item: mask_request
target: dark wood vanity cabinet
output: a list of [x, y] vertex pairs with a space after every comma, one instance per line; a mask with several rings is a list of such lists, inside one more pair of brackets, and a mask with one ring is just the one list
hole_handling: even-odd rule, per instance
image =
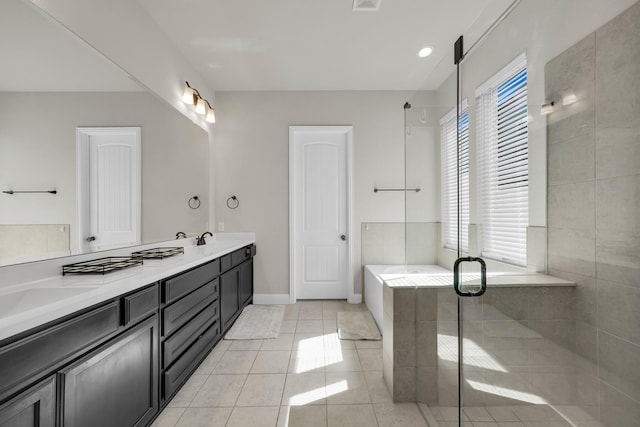
[[223, 333], [227, 331], [239, 314], [239, 273], [240, 269], [236, 267], [222, 274], [220, 279], [221, 287], [221, 309], [222, 327]]
[[40, 383], [33, 386], [6, 403], [0, 405], [0, 427], [31, 427], [35, 426], [44, 427], [55, 427], [55, 403], [56, 392], [55, 383], [55, 378], [52, 376]]
[[253, 301], [253, 259], [255, 244], [229, 254], [143, 288], [118, 297], [33, 330], [0, 342], [0, 427], [21, 427], [148, 426], [171, 398], [179, 390], [247, 305]]
[[58, 385], [61, 391], [60, 413], [62, 425], [66, 427], [82, 427], [86, 426], [99, 427], [146, 426], [153, 418], [159, 410], [158, 392], [158, 314], [153, 316], [60, 371], [57, 375]]
[[223, 334], [228, 330], [240, 314], [243, 308], [253, 302], [253, 257], [255, 254], [255, 244], [238, 250], [222, 258], [221, 265], [230, 269], [222, 273], [220, 280], [221, 305], [220, 305], [222, 329]]
[[[100, 426], [147, 425], [158, 412], [158, 340], [159, 286], [155, 284], [116, 298], [21, 335], [10, 342], [0, 342], [0, 403], [0, 427], [70, 426]], [[122, 424], [135, 419], [131, 424]]]
[[239, 291], [240, 303], [242, 307], [246, 307], [248, 305], [253, 302], [253, 260], [249, 259], [240, 265], [239, 286]]

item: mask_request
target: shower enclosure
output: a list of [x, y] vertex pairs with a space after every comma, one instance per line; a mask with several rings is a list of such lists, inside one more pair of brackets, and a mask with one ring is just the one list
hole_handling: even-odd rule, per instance
[[[391, 358], [395, 401], [421, 401], [428, 421], [435, 426], [487, 425], [542, 426], [635, 426], [640, 422], [640, 255], [640, 3], [633, 1], [564, 2], [524, 0], [512, 2], [484, 34], [465, 35], [457, 53], [458, 69], [453, 70], [454, 48], [431, 76], [451, 75], [427, 84], [435, 90], [416, 92], [405, 106], [405, 175], [404, 272], [395, 303], [403, 302], [405, 310], [393, 320], [402, 323], [403, 336], [393, 335], [412, 351]], [[489, 285], [482, 296], [458, 296], [450, 277], [443, 282], [437, 273], [419, 273], [415, 265], [439, 265], [452, 271], [458, 257], [477, 257], [485, 260]], [[479, 262], [461, 263], [459, 293], [480, 293]]]

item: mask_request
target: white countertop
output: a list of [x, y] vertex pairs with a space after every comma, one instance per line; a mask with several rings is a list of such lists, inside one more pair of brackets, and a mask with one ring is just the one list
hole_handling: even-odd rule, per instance
[[[251, 233], [215, 234], [209, 238], [205, 246], [194, 246], [188, 241], [175, 241], [175, 246], [185, 246], [185, 253], [161, 260], [144, 260], [144, 264], [104, 275], [69, 275], [62, 277], [61, 270], [59, 275], [21, 284], [0, 288], [0, 340], [4, 339], [91, 306], [130, 292], [214, 259], [255, 242], [255, 234]], [[100, 254], [96, 254], [95, 258], [101, 258]]]
[[[440, 267], [441, 271], [435, 271], [427, 273], [386, 273], [379, 274], [380, 279], [391, 288], [417, 287], [422, 288], [444, 288], [453, 286], [453, 271]], [[539, 273], [492, 272], [487, 272], [487, 287], [535, 287], [539, 286], [548, 287], [569, 287], [577, 285], [574, 282]], [[480, 273], [462, 273], [462, 279], [463, 285], [475, 288], [479, 286], [480, 282]]]

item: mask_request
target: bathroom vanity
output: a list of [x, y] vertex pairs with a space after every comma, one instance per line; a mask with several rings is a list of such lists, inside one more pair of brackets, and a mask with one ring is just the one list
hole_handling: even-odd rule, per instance
[[[253, 301], [253, 257], [255, 253], [255, 238], [244, 237], [212, 241], [208, 246], [187, 248], [186, 254], [163, 260], [146, 261], [142, 266], [103, 276], [60, 276], [2, 290], [0, 300], [11, 301], [24, 309], [18, 311], [4, 310], [0, 321], [0, 426], [144, 426], [149, 424], [186, 381], [239, 315], [244, 307]], [[37, 298], [38, 294], [47, 294], [47, 299]]]

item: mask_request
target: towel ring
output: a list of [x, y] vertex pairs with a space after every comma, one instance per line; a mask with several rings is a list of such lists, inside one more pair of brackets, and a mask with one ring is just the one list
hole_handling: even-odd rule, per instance
[[227, 199], [226, 204], [229, 209], [235, 209], [239, 206], [239, 202], [238, 198], [234, 195], [233, 195]]
[[192, 209], [197, 209], [200, 207], [201, 203], [201, 202], [198, 196], [194, 196], [190, 198], [188, 202], [188, 206]]

